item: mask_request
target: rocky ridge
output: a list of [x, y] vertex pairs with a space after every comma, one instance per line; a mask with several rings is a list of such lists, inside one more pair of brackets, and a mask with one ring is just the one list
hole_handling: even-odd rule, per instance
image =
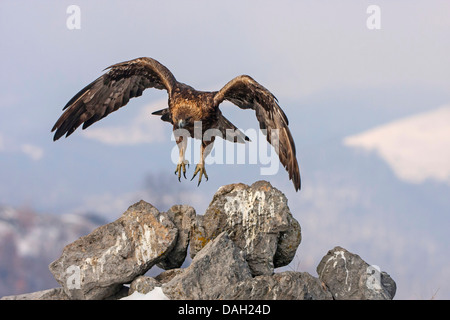
[[[274, 269], [289, 264], [294, 257], [301, 240], [301, 226], [290, 212], [285, 195], [265, 181], [258, 181], [252, 185], [232, 184], [218, 189], [204, 215], [197, 215], [194, 208], [186, 205], [175, 205], [166, 212], [160, 212], [148, 202], [141, 201], [133, 205], [117, 220], [97, 228], [87, 235], [67, 245], [59, 258], [50, 264], [49, 268], [61, 287], [23, 295], [3, 297], [2, 299], [44, 299], [51, 300], [74, 299], [119, 299], [137, 292], [144, 294], [156, 289], [161, 290], [166, 298], [195, 300], [216, 299], [253, 299], [258, 300], [281, 299], [309, 300], [314, 299], [393, 299], [397, 286], [388, 274], [368, 264], [358, 256], [340, 247], [335, 247], [324, 256], [317, 268], [318, 278], [306, 272], [291, 271], [274, 273]], [[154, 278], [144, 275], [154, 265], [166, 270]], [[186, 258], [189, 245], [192, 262], [187, 268], [180, 268]]]

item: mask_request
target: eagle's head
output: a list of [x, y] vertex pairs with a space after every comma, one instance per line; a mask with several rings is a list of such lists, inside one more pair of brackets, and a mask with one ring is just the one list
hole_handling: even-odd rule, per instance
[[181, 109], [173, 115], [173, 123], [179, 128], [184, 128], [188, 127], [193, 126], [192, 117], [189, 112], [189, 110], [183, 108], [179, 108]]

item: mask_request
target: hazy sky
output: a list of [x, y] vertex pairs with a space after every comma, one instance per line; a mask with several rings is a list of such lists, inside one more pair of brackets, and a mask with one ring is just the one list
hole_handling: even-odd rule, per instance
[[[91, 209], [117, 216], [137, 199], [142, 198], [167, 206], [176, 201], [193, 203], [200, 214], [220, 185], [237, 182], [251, 183], [260, 179], [268, 180], [288, 196], [290, 205], [304, 232], [301, 260], [305, 269], [312, 271], [329, 248], [341, 245], [380, 265], [397, 281], [399, 298], [428, 298], [440, 285], [436, 274], [450, 282], [449, 259], [435, 258], [450, 248], [444, 230], [450, 208], [445, 200], [449, 190], [448, 184], [431, 176], [418, 183], [400, 179], [391, 163], [405, 156], [401, 134], [394, 143], [389, 133], [377, 142], [374, 153], [359, 155], [343, 145], [343, 140], [389, 124], [402, 124], [409, 117], [433, 114], [450, 103], [450, 1], [158, 1], [4, 1], [0, 1], [0, 36], [2, 40], [0, 68], [0, 204], [28, 205], [42, 211], [60, 213]], [[166, 92], [149, 89], [142, 96], [83, 132], [78, 129], [69, 139], [53, 142], [50, 130], [67, 101], [82, 88], [100, 75], [106, 66], [141, 56], [153, 57], [168, 67], [178, 80], [201, 90], [217, 90], [238, 74], [248, 74], [274, 93], [289, 119], [301, 170], [303, 190], [297, 194], [283, 169], [274, 176], [261, 176], [258, 165], [211, 165], [206, 168], [210, 179], [197, 188], [194, 182], [178, 182], [173, 173], [175, 166], [170, 157], [175, 145], [171, 138], [171, 127], [149, 113], [165, 107], [167, 99]], [[242, 111], [228, 103], [222, 109], [226, 117], [242, 129], [258, 128], [252, 111]], [[418, 134], [433, 143], [445, 132], [439, 148], [448, 146], [448, 130], [431, 130], [434, 121], [427, 118]], [[427, 225], [423, 241], [417, 244], [414, 235], [428, 215], [426, 208], [431, 203], [436, 210], [437, 225]], [[68, 29], [67, 22], [73, 13], [66, 11], [71, 4], [80, 8], [79, 29]], [[423, 255], [410, 263], [424, 263], [424, 274], [418, 274], [413, 266], [403, 266], [415, 251]], [[378, 5], [380, 29], [370, 29], [374, 12], [366, 12], [370, 5]], [[441, 297], [450, 298], [450, 288], [440, 288]], [[449, 167], [444, 163], [436, 176], [449, 173]], [[414, 125], [394, 129], [401, 133]], [[380, 156], [380, 150], [388, 150], [388, 157]], [[417, 145], [408, 139], [411, 149]], [[366, 139], [359, 144], [367, 147]]]

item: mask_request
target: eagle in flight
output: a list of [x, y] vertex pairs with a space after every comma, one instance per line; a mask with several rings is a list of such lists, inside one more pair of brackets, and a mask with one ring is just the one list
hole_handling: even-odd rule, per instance
[[[180, 181], [182, 171], [186, 179], [186, 162], [184, 158], [188, 137], [202, 139], [200, 160], [196, 167], [192, 179], [199, 173], [199, 185], [203, 175], [208, 179], [205, 168], [205, 159], [211, 150], [214, 142], [214, 135], [208, 139], [203, 139], [203, 134], [209, 129], [214, 129], [228, 140], [237, 143], [244, 143], [250, 139], [235, 127], [230, 121], [223, 116], [219, 108], [220, 104], [226, 100], [243, 109], [254, 109], [261, 130], [266, 134], [267, 140], [274, 148], [294, 185], [296, 192], [301, 188], [301, 182], [294, 141], [288, 127], [288, 120], [274, 95], [248, 75], [242, 75], [230, 80], [221, 90], [212, 92], [198, 91], [188, 85], [177, 81], [173, 74], [164, 65], [151, 58], [143, 57], [115, 64], [105, 69], [108, 71], [80, 91], [65, 105], [63, 113], [52, 128], [52, 132], [56, 131], [53, 140], [57, 140], [64, 135], [69, 136], [83, 123], [82, 130], [86, 128], [127, 104], [130, 98], [141, 96], [144, 90], [148, 88], [165, 89], [168, 94], [168, 108], [153, 112], [152, 114], [161, 116], [161, 120], [169, 122], [173, 125], [174, 134], [179, 129], [185, 129], [188, 135], [175, 135], [177, 145], [179, 149], [179, 160], [175, 173]], [[196, 123], [201, 123], [202, 136], [194, 135]]]

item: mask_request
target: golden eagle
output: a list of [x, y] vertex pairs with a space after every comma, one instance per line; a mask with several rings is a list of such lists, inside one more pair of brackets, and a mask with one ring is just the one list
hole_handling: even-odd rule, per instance
[[[202, 137], [207, 129], [216, 129], [223, 137], [234, 142], [243, 143], [249, 139], [221, 114], [219, 106], [225, 99], [243, 109], [254, 109], [261, 129], [266, 135], [267, 141], [273, 145], [281, 162], [288, 172], [296, 191], [300, 190], [301, 183], [294, 142], [288, 126], [288, 120], [274, 95], [248, 75], [242, 75], [233, 79], [218, 91], [209, 92], [199, 91], [183, 83], [177, 81], [172, 73], [162, 64], [151, 58], [144, 57], [115, 64], [105, 69], [109, 71], [104, 74], [77, 93], [63, 108], [64, 112], [52, 128], [52, 132], [56, 130], [53, 141], [57, 140], [64, 135], [69, 136], [82, 124], [84, 129], [127, 104], [130, 98], [141, 96], [144, 90], [148, 88], [165, 89], [168, 93], [168, 108], [152, 113], [161, 116], [162, 120], [172, 123], [174, 132], [178, 129], [186, 129], [190, 137], [202, 139], [200, 160], [195, 169], [192, 179], [199, 173], [199, 185], [203, 175], [208, 179], [205, 169], [204, 160], [211, 150], [214, 142], [214, 135], [206, 142]], [[180, 157], [175, 173], [180, 181], [181, 171], [185, 177], [187, 162], [183, 159], [188, 139], [179, 134], [175, 140], [179, 148]], [[201, 122], [202, 136], [194, 136], [194, 124]]]

